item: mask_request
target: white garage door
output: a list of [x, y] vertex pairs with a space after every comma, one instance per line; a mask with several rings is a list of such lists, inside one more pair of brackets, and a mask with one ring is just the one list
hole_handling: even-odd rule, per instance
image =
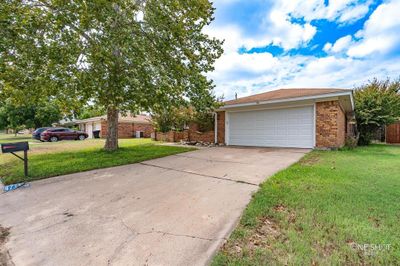
[[271, 147], [288, 147], [311, 148], [314, 146], [314, 110], [313, 106], [302, 107], [283, 109], [264, 110], [240, 112], [229, 112], [228, 133], [229, 145], [258, 146]]

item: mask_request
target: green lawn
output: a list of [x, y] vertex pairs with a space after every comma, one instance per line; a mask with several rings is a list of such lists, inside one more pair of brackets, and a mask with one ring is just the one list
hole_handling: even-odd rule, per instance
[[[172, 146], [157, 145], [157, 143], [147, 139], [123, 139], [119, 140], [120, 150], [113, 152], [107, 152], [103, 150], [104, 140], [100, 139], [90, 139], [83, 141], [62, 141], [55, 143], [43, 143], [36, 141], [31, 141], [29, 155], [29, 177], [28, 181], [66, 174], [127, 164], [135, 163], [150, 159], [162, 157], [192, 150], [194, 148], [188, 148]], [[4, 184], [9, 184], [19, 182], [23, 180], [23, 162], [17, 159], [12, 154], [0, 154], [0, 175]]]
[[298, 163], [278, 173], [264, 183], [245, 211], [237, 228], [213, 260], [213, 265], [338, 265], [342, 264], [353, 265], [400, 265], [400, 146], [373, 145], [368, 147], [361, 147], [354, 150], [332, 151], [314, 151], [307, 155]]
[[0, 144], [5, 143], [9, 143], [23, 141], [31, 141], [32, 139], [31, 135], [19, 135], [15, 136], [14, 134], [6, 134], [0, 133]]

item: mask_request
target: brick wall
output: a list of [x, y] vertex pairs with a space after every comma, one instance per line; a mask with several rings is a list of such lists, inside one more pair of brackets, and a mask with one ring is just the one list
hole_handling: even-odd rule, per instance
[[185, 130], [181, 132], [171, 131], [163, 133], [161, 132], [156, 132], [156, 141], [176, 142], [180, 142], [181, 140], [186, 141], [194, 141], [201, 142], [214, 143], [215, 134], [214, 131], [202, 132], [197, 131], [190, 128], [189, 130]]
[[189, 139], [189, 133], [186, 129], [185, 131], [179, 132], [175, 131], [163, 132], [157, 132], [155, 133], [156, 139], [157, 141], [174, 142], [180, 142], [181, 140], [186, 141], [190, 140]]
[[338, 101], [329, 101], [323, 102], [316, 103], [316, 147], [323, 148], [336, 148], [341, 147], [345, 144], [346, 124], [346, 118], [344, 113]]
[[107, 122], [105, 121], [101, 121], [101, 127], [100, 134], [100, 138], [106, 138], [107, 133], [108, 129], [107, 126]]
[[134, 135], [134, 130], [133, 132], [134, 124], [132, 123], [119, 123], [118, 126], [118, 137], [121, 138], [132, 138]]
[[212, 131], [202, 132], [199, 130], [199, 128], [198, 124], [194, 123], [192, 123], [189, 125], [188, 134], [188, 140], [190, 141], [205, 142], [210, 143], [214, 143], [215, 141], [215, 133], [212, 129]]
[[174, 139], [177, 143], [178, 142], [182, 140], [184, 141], [188, 141], [189, 139], [189, 131], [187, 130], [185, 130], [181, 132], [174, 132]]
[[222, 112], [217, 112], [217, 142], [221, 144], [225, 144], [225, 111], [220, 111]]
[[144, 132], [144, 137], [146, 138], [150, 138], [152, 133], [154, 132], [154, 127], [150, 124], [139, 124], [135, 123], [133, 126], [133, 131], [135, 135], [136, 133], [134, 132], [139, 131]]
[[205, 142], [210, 143], [214, 143], [215, 139], [215, 132], [213, 131], [201, 132], [189, 130], [189, 140], [192, 141]]
[[214, 139], [215, 135], [214, 131], [201, 132], [192, 130], [189, 129], [181, 132], [171, 131], [163, 133], [164, 132], [157, 132], [156, 135], [156, 140], [160, 141], [173, 142], [178, 142], [182, 140], [185, 141], [194, 141], [203, 142], [214, 143]]
[[[143, 131], [146, 138], [151, 137], [151, 134], [154, 130], [152, 125], [148, 124], [143, 124], [125, 123], [121, 123], [121, 121], [118, 125], [118, 137], [121, 138], [132, 138], [135, 136], [135, 132], [138, 131]], [[107, 134], [108, 128], [107, 121], [102, 121], [101, 124], [101, 129], [100, 136], [101, 138], [105, 138]]]
[[157, 141], [174, 142], [175, 142], [175, 135], [173, 131], [168, 131], [170, 132], [157, 132], [155, 133], [156, 139]]

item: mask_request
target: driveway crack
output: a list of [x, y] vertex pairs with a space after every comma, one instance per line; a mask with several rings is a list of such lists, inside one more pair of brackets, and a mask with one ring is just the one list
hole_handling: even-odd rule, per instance
[[166, 232], [158, 230], [154, 230], [146, 232], [140, 233], [139, 233], [140, 235], [156, 233], [157, 234], [167, 235], [171, 236], [180, 237], [185, 237], [189, 238], [202, 240], [209, 241], [226, 240], [226, 238], [208, 238], [197, 236], [185, 234], [179, 234]]
[[107, 265], [111, 265], [115, 259], [116, 259], [127, 243], [131, 242], [138, 234], [134, 233], [130, 233], [125, 240], [116, 247], [113, 253], [110, 257], [107, 262]]
[[[226, 238], [208, 238], [197, 236], [186, 234], [179, 234], [161, 231], [162, 230], [153, 230], [145, 232], [137, 232], [127, 224], [126, 224], [124, 220], [114, 216], [111, 218], [113, 218], [120, 221], [123, 226], [130, 232], [127, 236], [126, 239], [117, 246], [112, 254], [107, 261], [107, 265], [112, 265], [114, 261], [122, 251], [126, 245], [137, 237], [137, 236], [151, 234], [159, 234], [172, 236], [177, 237], [183, 237], [201, 240], [206, 241], [211, 241], [226, 240]], [[150, 253], [148, 257], [149, 257], [153, 254]]]
[[126, 224], [124, 220], [114, 216], [113, 216], [109, 218], [111, 218], [121, 222], [121, 223], [129, 232], [129, 233], [124, 241], [119, 244], [115, 249], [113, 253], [110, 257], [107, 262], [107, 265], [111, 265], [123, 249], [125, 246], [127, 244], [137, 237], [140, 234], [137, 232], [129, 226]]
[[227, 163], [240, 164], [245, 165], [249, 165], [249, 163], [238, 162], [232, 161], [223, 160], [209, 159], [202, 158], [191, 156], [184, 155], [178, 154], [176, 155], [174, 155], [174, 156], [186, 158], [193, 159], [201, 160], [209, 162], [214, 162]]
[[179, 234], [167, 232], [159, 230], [155, 230], [153, 229], [149, 231], [143, 232], [138, 232], [136, 231], [128, 225], [127, 225], [123, 219], [119, 219], [119, 220], [123, 225], [124, 227], [130, 231], [131, 231], [132, 234], [136, 236], [140, 235], [153, 234], [153, 233], [158, 234], [174, 236], [179, 237], [184, 237], [202, 240], [208, 241], [225, 240], [227, 239], [225, 238], [208, 238], [197, 236], [186, 234]]
[[197, 173], [192, 171], [173, 169], [175, 168], [161, 166], [147, 163], [142, 162], [138, 164], [140, 164], [146, 166], [154, 167], [168, 170], [185, 173], [191, 174], [204, 177], [222, 180], [228, 181], [236, 183], [244, 184], [258, 187], [260, 185], [246, 181], [236, 180], [228, 178], [221, 177], [203, 174]]

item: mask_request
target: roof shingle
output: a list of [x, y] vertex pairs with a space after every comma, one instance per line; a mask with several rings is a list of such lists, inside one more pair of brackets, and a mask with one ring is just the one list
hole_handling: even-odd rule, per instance
[[329, 88], [297, 88], [295, 89], [280, 89], [253, 95], [233, 100], [225, 101], [223, 105], [229, 105], [249, 103], [264, 101], [286, 99], [302, 97], [310, 96], [314, 96], [332, 93], [339, 92], [348, 91], [352, 91], [347, 89]]
[[[128, 113], [127, 115], [122, 115], [120, 112], [118, 120], [120, 122], [132, 123], [143, 124], [151, 124], [152, 122], [151, 116], [142, 114], [134, 115]], [[93, 117], [85, 119], [79, 120], [77, 120], [77, 123], [83, 123], [96, 121], [107, 120], [107, 115], [102, 115], [104, 116]]]

